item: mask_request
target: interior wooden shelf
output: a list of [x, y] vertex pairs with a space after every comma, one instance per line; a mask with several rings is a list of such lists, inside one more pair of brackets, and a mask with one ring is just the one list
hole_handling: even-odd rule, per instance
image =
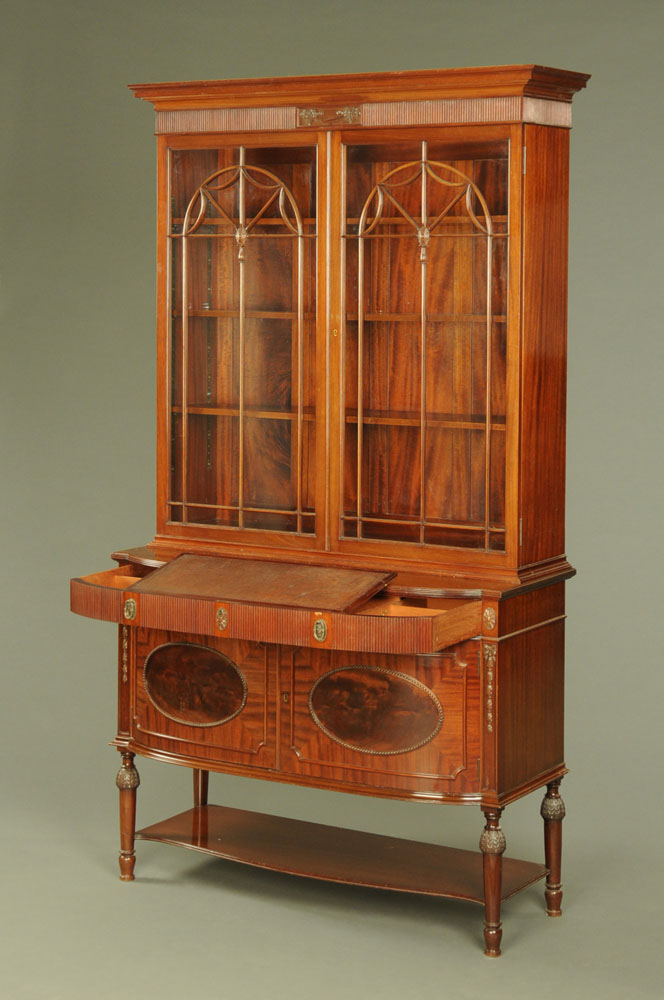
[[[291, 310], [245, 310], [242, 315], [247, 320], [255, 319], [298, 320], [298, 312]], [[190, 318], [215, 318], [240, 319], [240, 309], [230, 309], [224, 310], [200, 307], [188, 309], [186, 314]], [[313, 313], [304, 313], [302, 319], [310, 321], [316, 318]], [[182, 317], [182, 310], [172, 310], [172, 317], [177, 318]]]
[[449, 519], [427, 516], [422, 522], [418, 518], [407, 515], [394, 513], [383, 514], [372, 511], [359, 515], [355, 512], [345, 512], [341, 515], [344, 521], [375, 523], [380, 524], [391, 524], [409, 526], [418, 526], [422, 523], [425, 528], [446, 528], [471, 532], [476, 531], [484, 531], [486, 527], [491, 532], [505, 532], [504, 526], [485, 525], [484, 522], [474, 521], [456, 521]]
[[[426, 427], [448, 427], [456, 429], [485, 430], [486, 425], [486, 416], [480, 415], [427, 414], [425, 418]], [[402, 411], [391, 411], [379, 412], [371, 410], [364, 410], [362, 416], [362, 423], [370, 425], [388, 425], [421, 427], [421, 415]], [[491, 430], [505, 431], [505, 418], [493, 417], [491, 423]], [[347, 411], [345, 420], [347, 424], [357, 424], [358, 420], [357, 411]]]
[[[484, 902], [482, 853], [422, 843], [241, 810], [211, 805], [191, 809], [136, 832], [137, 839], [173, 844], [228, 860], [284, 873], [345, 884], [434, 896], [463, 899], [479, 903]], [[503, 857], [502, 901], [547, 875], [545, 866]]]
[[[487, 313], [478, 314], [468, 313], [436, 313], [432, 312], [426, 314], [426, 323], [473, 323], [487, 325]], [[394, 313], [382, 312], [364, 312], [362, 318], [364, 322], [396, 322], [421, 323], [422, 313]], [[494, 323], [506, 323], [507, 319], [506, 315], [493, 315], [490, 320]], [[346, 318], [348, 322], [358, 322], [358, 313], [347, 313]]]
[[[298, 420], [298, 410], [284, 410], [256, 409], [249, 407], [244, 407], [242, 416], [251, 418], [285, 420]], [[214, 406], [206, 403], [189, 405], [186, 409], [188, 414], [214, 416], [227, 416], [236, 417], [240, 415], [239, 407]], [[308, 407], [303, 410], [302, 416], [304, 420], [312, 421], [316, 418], [313, 408]], [[182, 406], [172, 406], [171, 412], [177, 414], [184, 412]]]

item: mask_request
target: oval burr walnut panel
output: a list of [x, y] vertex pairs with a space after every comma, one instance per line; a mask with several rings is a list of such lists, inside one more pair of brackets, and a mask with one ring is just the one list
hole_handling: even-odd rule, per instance
[[444, 715], [442, 707], [435, 694], [421, 682], [405, 674], [382, 667], [354, 665], [329, 671], [320, 677], [312, 687], [309, 699], [309, 707], [313, 720], [327, 736], [349, 749], [369, 754], [388, 755], [406, 753], [422, 746], [434, 738], [442, 728]]
[[156, 647], [147, 657], [144, 668], [144, 686], [150, 701], [162, 714], [177, 722], [200, 727], [218, 726], [229, 721], [239, 714], [245, 706], [247, 695], [247, 685], [239, 668], [227, 657], [215, 649], [191, 643], [169, 643]]

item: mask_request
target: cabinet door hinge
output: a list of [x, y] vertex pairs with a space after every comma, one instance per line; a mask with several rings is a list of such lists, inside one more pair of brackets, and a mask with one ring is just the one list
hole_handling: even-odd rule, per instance
[[479, 756], [477, 759], [477, 775], [479, 781], [481, 778], [481, 764]]
[[527, 148], [525, 145], [523, 148], [523, 172], [524, 176], [526, 174], [527, 166]]
[[524, 518], [520, 517], [519, 522], [519, 546], [522, 547], [523, 545], [523, 519]]

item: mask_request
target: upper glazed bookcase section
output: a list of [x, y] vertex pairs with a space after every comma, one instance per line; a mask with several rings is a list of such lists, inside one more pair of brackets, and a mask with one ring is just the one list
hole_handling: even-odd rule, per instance
[[572, 96], [586, 85], [588, 75], [534, 65], [345, 75], [186, 82], [132, 85], [135, 96], [153, 103], [156, 111], [156, 133], [161, 134], [234, 131], [404, 125], [523, 122], [570, 127]]

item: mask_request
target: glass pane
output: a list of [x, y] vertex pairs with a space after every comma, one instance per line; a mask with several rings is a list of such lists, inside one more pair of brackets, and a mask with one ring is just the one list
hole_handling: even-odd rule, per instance
[[171, 252], [172, 256], [171, 343], [171, 519], [181, 522], [313, 533], [313, 489], [316, 286], [316, 149], [237, 149], [171, 151]]
[[385, 146], [346, 147], [345, 285], [344, 436], [342, 537], [391, 539], [426, 544], [498, 549], [504, 547], [506, 322], [507, 301], [507, 148], [498, 144], [452, 148], [441, 143], [413, 143]]

